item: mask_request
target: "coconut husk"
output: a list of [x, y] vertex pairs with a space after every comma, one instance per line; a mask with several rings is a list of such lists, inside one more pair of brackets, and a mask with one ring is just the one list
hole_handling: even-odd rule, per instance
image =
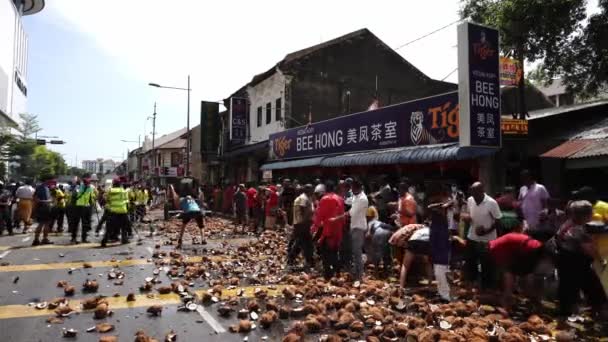
[[268, 328], [278, 319], [278, 315], [276, 311], [271, 310], [261, 315], [260, 320], [260, 325], [264, 328]]
[[68, 281], [64, 280], [60, 280], [57, 284], [58, 289], [59, 288], [63, 288], [68, 285]]
[[62, 316], [70, 314], [74, 310], [70, 307], [66, 305], [67, 306], [61, 306], [54, 310], [57, 316]]
[[172, 292], [172, 287], [168, 286], [164, 286], [157, 288], [158, 293], [161, 294], [168, 294]]
[[74, 286], [66, 285], [64, 288], [64, 295], [67, 296], [73, 296], [75, 292], [75, 288]]
[[129, 293], [126, 297], [126, 301], [128, 302], [135, 301], [136, 299], [135, 294], [133, 293]]
[[258, 300], [252, 299], [248, 302], [247, 307], [247, 309], [250, 311], [254, 311], [258, 312], [259, 310], [259, 305], [257, 301]]
[[96, 308], [98, 304], [99, 298], [95, 297], [91, 298], [88, 298], [83, 300], [81, 303], [83, 310], [92, 310]]
[[99, 286], [96, 280], [89, 280], [87, 279], [83, 285], [83, 291], [86, 292], [97, 292]]
[[148, 306], [147, 312], [153, 316], [160, 316], [162, 313], [163, 307], [160, 305], [153, 305], [149, 307]]
[[50, 317], [48, 318], [47, 318], [46, 322], [50, 324], [63, 324], [64, 322], [65, 321], [61, 318], [57, 317]]
[[96, 324], [96, 331], [100, 333], [106, 333], [115, 329], [114, 325], [107, 323]]
[[119, 341], [117, 336], [101, 336], [99, 340], [99, 342], [117, 342]]
[[217, 310], [219, 315], [222, 317], [229, 317], [233, 310], [231, 306], [227, 305], [220, 305]]
[[104, 302], [97, 305], [94, 312], [94, 318], [97, 319], [101, 319], [106, 318], [108, 314], [109, 308], [108, 304], [105, 302]]
[[290, 333], [283, 337], [282, 342], [298, 342], [302, 341], [302, 337], [294, 333]]

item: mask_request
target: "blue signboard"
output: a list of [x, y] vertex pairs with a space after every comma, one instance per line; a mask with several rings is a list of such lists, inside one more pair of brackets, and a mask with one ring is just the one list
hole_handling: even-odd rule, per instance
[[453, 92], [385, 107], [375, 110], [344, 116], [273, 134], [269, 136], [270, 154], [269, 159], [275, 160], [308, 157], [398, 147], [457, 142], [459, 133], [458, 96], [457, 92]]
[[248, 104], [247, 99], [243, 98], [231, 98], [230, 109], [230, 140], [231, 146], [241, 145], [245, 142], [247, 134], [247, 112]]
[[501, 147], [500, 87], [499, 68], [499, 35], [497, 30], [471, 23], [465, 22], [458, 27], [458, 49], [460, 120], [460, 146]]

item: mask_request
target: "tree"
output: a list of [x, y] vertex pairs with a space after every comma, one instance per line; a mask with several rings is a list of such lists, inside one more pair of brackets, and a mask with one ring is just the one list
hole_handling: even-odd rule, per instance
[[71, 167], [67, 170], [67, 174], [73, 176], [82, 177], [87, 171], [83, 169], [76, 167]]
[[[582, 28], [581, 21], [586, 17], [585, 6], [586, 0], [465, 0], [460, 14], [462, 18], [468, 18], [475, 22], [497, 28], [500, 32], [501, 46], [501, 52], [506, 56], [512, 56], [521, 62], [522, 70], [525, 61], [533, 62], [540, 59], [551, 60], [556, 60], [565, 47], [573, 43], [573, 34]], [[519, 83], [519, 112], [521, 120], [527, 117], [527, 110], [525, 100], [525, 81], [523, 76]]]
[[49, 176], [55, 176], [65, 174], [67, 171], [67, 166], [63, 158], [59, 153], [50, 150], [45, 146], [37, 145], [39, 146], [35, 146], [33, 154], [31, 156], [31, 161], [28, 168], [24, 171], [23, 176], [30, 178], [40, 179]]
[[572, 39], [572, 44], [563, 48], [561, 53], [545, 59], [541, 67], [546, 71], [545, 81], [560, 76], [567, 88], [581, 98], [595, 97], [600, 92], [608, 90], [608, 0], [599, 0], [600, 12], [589, 17], [587, 25]]
[[36, 115], [29, 113], [21, 113], [19, 115], [21, 119], [22, 123], [20, 130], [23, 139], [32, 138], [32, 135], [34, 135], [42, 130], [39, 125], [39, 123]]

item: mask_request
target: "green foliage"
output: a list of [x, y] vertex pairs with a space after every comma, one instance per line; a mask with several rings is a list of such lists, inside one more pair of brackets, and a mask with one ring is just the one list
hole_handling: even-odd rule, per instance
[[41, 131], [38, 120], [36, 115], [29, 113], [21, 113], [19, 115], [22, 121], [22, 126], [21, 124], [20, 130], [23, 139], [30, 138], [37, 133]]
[[580, 98], [595, 97], [598, 93], [608, 91], [608, 0], [599, 0], [600, 12], [589, 17], [587, 25], [575, 35], [570, 45], [564, 47], [560, 53], [545, 59], [543, 66], [549, 78], [560, 76], [565, 85]]
[[[461, 17], [470, 19], [475, 22], [497, 28], [500, 33], [502, 55], [515, 57], [523, 66], [525, 61], [533, 62], [540, 59], [547, 61], [558, 60], [565, 48], [572, 45], [575, 34], [582, 29], [582, 20], [586, 18], [585, 0], [464, 0], [461, 10]], [[522, 77], [519, 87], [519, 111], [522, 119], [526, 117], [527, 111], [525, 100], [525, 81]]]

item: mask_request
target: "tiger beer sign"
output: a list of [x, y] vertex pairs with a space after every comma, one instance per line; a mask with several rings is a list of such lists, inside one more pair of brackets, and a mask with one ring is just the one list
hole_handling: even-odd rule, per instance
[[273, 134], [269, 138], [270, 152], [270, 159], [275, 160], [332, 155], [331, 154], [355, 152], [398, 147], [457, 142], [459, 135], [459, 119], [458, 92], [453, 92], [412, 101], [323, 121]]

